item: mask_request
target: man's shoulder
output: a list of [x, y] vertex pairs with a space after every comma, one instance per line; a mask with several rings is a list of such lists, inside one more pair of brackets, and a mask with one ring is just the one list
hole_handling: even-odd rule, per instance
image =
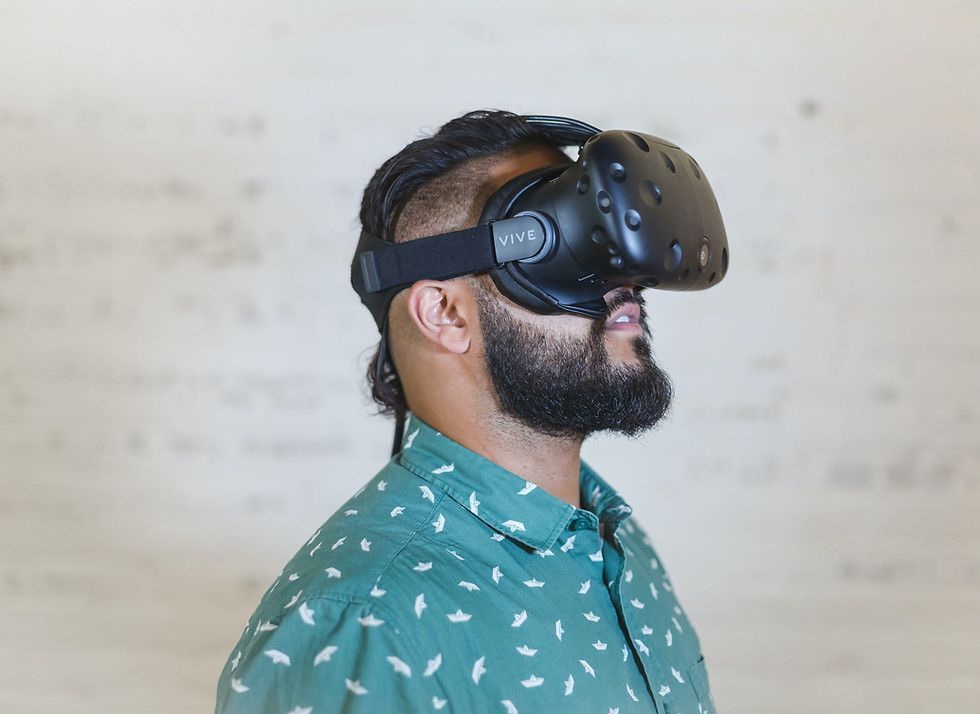
[[[238, 677], [245, 666], [250, 667], [277, 652], [300, 648], [304, 639], [315, 639], [323, 634], [323, 628], [362, 628], [382, 638], [388, 631], [402, 633], [397, 618], [381, 596], [386, 593], [379, 585], [385, 573], [403, 557], [416, 557], [419, 551], [408, 547], [418, 532], [431, 521], [443, 494], [433, 490], [412, 472], [391, 460], [323, 522], [298, 549], [262, 596], [235, 646], [230, 652], [222, 674], [222, 681], [234, 688], [232, 677]], [[388, 590], [398, 584], [389, 578], [382, 583]]]
[[381, 576], [416, 534], [431, 518], [441, 495], [392, 459], [319, 526], [289, 560], [262, 599], [274, 612], [301, 598], [306, 599], [320, 595], [334, 599], [369, 602]]

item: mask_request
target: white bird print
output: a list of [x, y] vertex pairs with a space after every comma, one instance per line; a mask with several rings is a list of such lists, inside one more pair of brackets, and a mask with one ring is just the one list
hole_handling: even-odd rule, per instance
[[419, 487], [422, 493], [423, 498], [429, 500], [433, 503], [435, 502], [434, 494], [429, 486], [423, 484]]
[[431, 473], [436, 474], [451, 472], [454, 470], [454, 462], [449, 464], [445, 464], [431, 471]]
[[564, 542], [560, 549], [563, 552], [567, 552], [573, 548], [574, 540], [575, 542], [576, 535], [570, 535]]
[[573, 692], [574, 684], [574, 679], [571, 673], [568, 678], [564, 683], [565, 686], [564, 695], [568, 695]]
[[584, 594], [588, 592], [590, 588], [591, 582], [590, 578], [582, 583], [578, 592], [580, 594]]
[[641, 629], [642, 634], [647, 635], [649, 635], [653, 633], [653, 628], [645, 624]]
[[472, 491], [469, 497], [469, 508], [474, 514], [478, 515], [478, 506], [480, 505], [480, 501], [476, 497], [475, 491]]
[[545, 583], [534, 578], [530, 580], [523, 581], [523, 585], [524, 584], [529, 587], [542, 587]]
[[679, 632], [683, 632], [681, 626], [677, 620], [676, 617], [672, 617], [671, 619], [678, 631]]
[[434, 532], [438, 533], [443, 531], [445, 523], [445, 519], [444, 515], [440, 512], [436, 521], [431, 522], [434, 527]]
[[662, 698], [664, 696], [671, 691], [668, 685], [662, 685], [658, 693]]
[[392, 664], [394, 672], [402, 674], [408, 677], [411, 677], [411, 670], [410, 666], [398, 657], [393, 655], [390, 655], [385, 658]]
[[542, 685], [544, 681], [543, 677], [539, 677], [533, 674], [525, 680], [521, 680], [521, 684], [527, 688], [536, 687]]
[[318, 529], [308, 541], [305, 545], [308, 546], [312, 544], [315, 539], [319, 536], [322, 529], [323, 528], [319, 529]]
[[600, 617], [590, 610], [588, 613], [583, 613], [584, 617], [592, 622], [596, 622], [600, 620]]
[[511, 625], [513, 627], [519, 627], [524, 623], [527, 618], [527, 611], [522, 609], [521, 613], [514, 614], [514, 619]]
[[469, 591], [480, 590], [478, 585], [469, 581], [461, 580], [458, 585], [465, 588]]
[[244, 685], [241, 679], [233, 678], [231, 680], [231, 686], [234, 691], [238, 693], [243, 693], [249, 690], [249, 687]]
[[625, 582], [630, 583], [632, 579], [633, 575], [633, 573], [632, 569], [629, 569], [625, 571], [624, 576]]
[[383, 479], [378, 482], [377, 486], [377, 490], [381, 491], [385, 491], [386, 489], [387, 482]]
[[541, 557], [554, 556], [553, 552], [550, 548], [543, 551], [539, 549], [535, 549], [535, 553]]
[[413, 566], [413, 570], [420, 572], [429, 571], [432, 567], [434, 561], [423, 562], [419, 561], [417, 565]]
[[515, 520], [510, 519], [503, 522], [503, 526], [510, 528], [511, 534], [519, 530], [526, 532], [526, 528], [522, 522]]
[[674, 605], [673, 610], [675, 613], [676, 614], [681, 614], [681, 609], [678, 605]]
[[426, 669], [422, 676], [428, 677], [432, 675], [440, 666], [442, 661], [442, 657], [441, 653], [437, 653], [436, 657], [430, 660], [428, 660]]
[[582, 665], [586, 673], [591, 675], [591, 676], [595, 677], [595, 671], [591, 665], [584, 659], [580, 659], [579, 661]]
[[394, 517], [403, 513], [405, 509], [404, 507], [399, 505], [393, 508], [390, 513], [390, 517]]
[[658, 599], [658, 592], [654, 582], [649, 583], [652, 596], [653, 594], [654, 599]]
[[341, 578], [341, 571], [335, 567], [332, 566], [325, 569], [324, 571], [328, 576], [330, 578]]
[[412, 433], [408, 435], [405, 441], [404, 448], [411, 448], [413, 442], [420, 430], [420, 427], [415, 429]]
[[448, 700], [444, 699], [440, 699], [435, 695], [433, 695], [432, 699], [433, 709], [440, 710], [444, 707]]
[[672, 631], [668, 629], [665, 633], [666, 643], [669, 648], [672, 644]]
[[457, 553], [455, 549], [447, 548], [446, 547], [447, 552], [448, 552], [458, 559], [459, 560], [464, 562], [465, 558]]
[[322, 542], [320, 542], [312, 549], [311, 549], [309, 553], [310, 557], [311, 557], [319, 550], [322, 545]]
[[288, 576], [288, 581], [293, 582], [299, 578], [299, 574], [297, 573], [293, 573]]
[[420, 619], [422, 612], [427, 606], [425, 602], [425, 597], [423, 592], [416, 597], [414, 609], [417, 616]]
[[526, 484], [517, 494], [523, 496], [528, 494], [536, 488], [537, 488], [537, 485], [529, 481], [526, 481]]
[[299, 598], [303, 590], [298, 591], [286, 604], [283, 609], [287, 609], [295, 605]]
[[334, 645], [328, 645], [315, 656], [313, 664], [316, 666], [323, 662], [329, 662], [333, 653], [338, 650], [338, 646]]
[[606, 714], [619, 714], [619, 707], [610, 707], [609, 712]]
[[515, 648], [519, 653], [525, 656], [532, 656], [538, 651], [537, 649], [529, 648], [527, 644], [524, 644]]
[[306, 601], [300, 605], [299, 612], [300, 616], [304, 623], [311, 626], [315, 626], [314, 617], [314, 612], [308, 605]]
[[506, 537], [502, 534], [495, 532], [491, 535], [491, 539], [496, 541], [499, 542], [504, 540], [505, 538]]
[[276, 649], [264, 650], [263, 654], [269, 657], [273, 663], [280, 664], [284, 664], [287, 666], [291, 665], [290, 657], [281, 651]]
[[368, 615], [364, 617], [358, 618], [359, 622], [364, 626], [377, 626], [384, 623], [384, 621], [376, 617], [373, 613], [369, 613]]
[[301, 707], [297, 706], [287, 714], [312, 714], [313, 708], [311, 707]]
[[637, 644], [639, 650], [644, 654], [649, 655], [649, 649], [642, 640], [638, 638], [634, 638], [634, 640]]
[[457, 609], [456, 613], [451, 613], [447, 614], [448, 619], [453, 622], [465, 622], [469, 620], [473, 615], [469, 613], [464, 613], [461, 609]]
[[630, 600], [630, 602], [633, 606], [639, 609], [645, 608], [645, 604], [637, 598], [634, 598]]
[[501, 700], [501, 703], [505, 705], [506, 710], [506, 714], [519, 714], [518, 710], [511, 700]]
[[345, 678], [345, 682], [348, 690], [357, 695], [361, 695], [366, 694], [368, 690], [361, 685], [359, 680], [352, 680]]
[[671, 672], [673, 676], [677, 679], [679, 683], [684, 683], [684, 679], [681, 676], [680, 672], [674, 668], [672, 666], [671, 668]]
[[626, 684], [626, 688], [627, 692], [630, 697], [634, 702], [639, 701], [634, 692], [629, 685], [630, 684]]
[[481, 656], [473, 665], [471, 676], [475, 684], [479, 684], [479, 680], [483, 674], [487, 671], [484, 665], [485, 656]]
[[371, 542], [364, 538], [360, 542], [360, 546], [362, 551], [369, 552], [370, 550]]
[[[344, 511], [345, 516], [355, 515], [358, 513], [358, 509], [348, 509]], [[359, 494], [363, 490], [363, 488], [358, 491]]]
[[672, 587], [669, 582], [665, 579], [662, 580], [662, 585], [665, 590], [669, 592], [673, 592]]
[[561, 640], [565, 629], [562, 628], [560, 619], [555, 621], [555, 632], [558, 639]]
[[502, 573], [498, 565], [493, 567], [492, 574], [492, 578], [495, 583], [499, 583], [500, 578], [502, 577]]
[[344, 536], [339, 539], [331, 546], [331, 550], [334, 550], [345, 542], [347, 536]]
[[651, 567], [651, 568], [655, 570], [659, 568], [659, 564], [656, 558], [650, 558], [649, 562]]
[[369, 594], [374, 597], [379, 597], [384, 594], [385, 594], [386, 590], [381, 589], [375, 584]]
[[600, 545], [600, 549], [593, 553], [589, 555], [590, 561], [597, 562], [602, 561], [603, 557], [601, 547]]
[[597, 650], [601, 651], [607, 649], [607, 643], [598, 640], [591, 645]]
[[262, 623], [261, 621], [257, 627], [256, 632], [262, 632], [275, 630], [277, 627], [277, 625], [273, 624], [269, 621]]
[[623, 655], [623, 659], [624, 663], [627, 660], [628, 656], [628, 649], [627, 645], [624, 645], [622, 649]]

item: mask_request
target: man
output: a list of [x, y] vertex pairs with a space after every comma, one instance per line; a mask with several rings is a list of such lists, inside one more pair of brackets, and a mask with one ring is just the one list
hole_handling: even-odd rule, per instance
[[[653, 361], [643, 299], [635, 285], [622, 286], [604, 295], [610, 312], [604, 321], [571, 314], [540, 315], [502, 296], [486, 273], [445, 280], [419, 280], [396, 295], [388, 312], [391, 364], [384, 365], [385, 380], [373, 379], [379, 353], [368, 370], [373, 396], [386, 413], [410, 411], [400, 451], [312, 535], [269, 588], [230, 655], [218, 683], [216, 712], [553, 712], [714, 712], [698, 635], [678, 603], [665, 568], [624, 498], [579, 456], [582, 443], [590, 433], [608, 430], [633, 436], [656, 425], [669, 410], [670, 379]], [[365, 191], [360, 218], [365, 229], [399, 242], [476, 225], [487, 196], [509, 179], [529, 170], [571, 160], [548, 136], [507, 111], [471, 112], [444, 125], [435, 135], [414, 142], [380, 166]]]

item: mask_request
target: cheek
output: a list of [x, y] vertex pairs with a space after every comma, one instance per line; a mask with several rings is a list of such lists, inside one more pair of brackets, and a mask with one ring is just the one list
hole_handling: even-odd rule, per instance
[[589, 338], [594, 330], [594, 321], [586, 317], [565, 313], [553, 315], [540, 315], [536, 314], [531, 318], [527, 320], [536, 333], [547, 334], [560, 339], [574, 339], [581, 340]]

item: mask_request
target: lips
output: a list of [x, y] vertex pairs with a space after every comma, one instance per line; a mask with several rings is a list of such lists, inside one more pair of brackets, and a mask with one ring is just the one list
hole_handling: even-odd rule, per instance
[[[639, 303], [628, 302], [622, 305], [606, 319], [605, 329], [610, 330], [634, 330], [639, 328], [639, 323], [641, 312]], [[628, 320], [616, 322], [625, 316]]]

